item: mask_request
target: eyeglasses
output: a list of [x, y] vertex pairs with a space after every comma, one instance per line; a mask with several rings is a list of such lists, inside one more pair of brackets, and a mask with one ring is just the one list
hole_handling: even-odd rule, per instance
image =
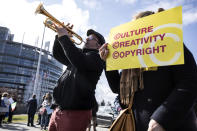
[[89, 35], [87, 39], [90, 40], [94, 40], [98, 42], [99, 44], [99, 41], [91, 35], [90, 36]]

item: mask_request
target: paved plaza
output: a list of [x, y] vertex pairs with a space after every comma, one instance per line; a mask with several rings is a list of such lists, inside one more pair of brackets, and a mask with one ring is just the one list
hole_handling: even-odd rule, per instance
[[[37, 127], [29, 127], [25, 124], [27, 123], [11, 123], [9, 124], [3, 124], [3, 127], [0, 128], [0, 131], [41, 131], [40, 126], [38, 125], [35, 126]], [[97, 127], [97, 131], [108, 131], [108, 128], [104, 127], [100, 125]]]

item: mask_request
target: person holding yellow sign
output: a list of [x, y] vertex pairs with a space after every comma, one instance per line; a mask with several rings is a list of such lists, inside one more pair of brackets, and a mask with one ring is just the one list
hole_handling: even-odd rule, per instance
[[[187, 131], [197, 131], [197, 121], [193, 106], [195, 102], [197, 95], [197, 69], [195, 61], [191, 52], [183, 45], [184, 53], [184, 64], [165, 66], [142, 68], [123, 69], [121, 73], [118, 72], [118, 70], [109, 71], [105, 71], [106, 76], [110, 87], [113, 92], [119, 94], [121, 104], [122, 108], [127, 108], [128, 104], [131, 97], [130, 96], [133, 92], [135, 93], [133, 101], [132, 109], [134, 113], [135, 119], [135, 123], [136, 131]], [[107, 42], [99, 49], [100, 57], [104, 60], [106, 60], [110, 53], [109, 46]], [[154, 14], [154, 12], [150, 11], [146, 11], [137, 15], [135, 19], [138, 19]], [[158, 12], [164, 11], [161, 7]], [[129, 89], [125, 89], [126, 86]]]

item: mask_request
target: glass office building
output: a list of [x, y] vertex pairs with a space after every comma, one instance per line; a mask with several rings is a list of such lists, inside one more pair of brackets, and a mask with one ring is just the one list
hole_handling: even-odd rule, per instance
[[41, 53], [41, 58], [39, 74], [38, 79], [38, 86], [36, 87], [37, 91], [36, 95], [38, 96], [39, 100], [38, 102], [41, 101], [42, 96], [46, 93], [48, 92], [52, 93], [53, 89], [55, 86], [58, 79], [62, 73], [63, 69], [63, 65], [54, 59], [52, 55], [49, 51], [45, 50], [40, 51], [40, 48], [39, 48], [29, 45], [22, 43], [14, 42], [13, 39], [14, 35], [10, 33], [9, 29], [5, 27], [0, 27], [0, 92], [4, 92], [5, 91], [17, 98], [20, 107], [25, 105], [25, 101], [27, 100], [32, 96], [34, 88], [34, 84], [36, 76], [36, 72], [38, 63], [39, 54], [40, 52]]

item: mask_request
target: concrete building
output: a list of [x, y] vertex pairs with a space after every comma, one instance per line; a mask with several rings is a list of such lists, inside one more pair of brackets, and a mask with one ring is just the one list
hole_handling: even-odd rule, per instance
[[[8, 28], [4, 27], [0, 27], [0, 92], [4, 92], [5, 91], [16, 97], [18, 103], [18, 107], [20, 107], [20, 111], [23, 112], [26, 100], [27, 100], [32, 96], [34, 88], [34, 84], [38, 62], [39, 52], [40, 54], [40, 48], [39, 48], [29, 45], [22, 43], [15, 42], [13, 41], [14, 35], [10, 34], [10, 30]], [[63, 69], [63, 65], [61, 64], [53, 58], [52, 54], [47, 50], [43, 49], [41, 53], [41, 60], [39, 74], [37, 92], [39, 93], [35, 94], [41, 98], [42, 98], [43, 95], [48, 92], [52, 93], [53, 89], [55, 86], [58, 79], [62, 73]], [[49, 45], [48, 41], [46, 45]], [[41, 101], [40, 99], [38, 102]]]

